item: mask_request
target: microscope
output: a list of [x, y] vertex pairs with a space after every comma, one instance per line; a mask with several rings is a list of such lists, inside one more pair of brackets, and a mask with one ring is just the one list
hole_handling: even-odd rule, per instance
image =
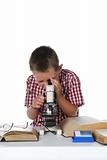
[[54, 85], [52, 85], [50, 78], [48, 81], [48, 85], [46, 85], [45, 99], [46, 97], [44, 104], [44, 111], [42, 115], [44, 118], [44, 125], [47, 127], [53, 127], [57, 125], [56, 117], [58, 116], [57, 104], [56, 103], [55, 96]]
[[44, 135], [44, 132], [47, 131], [55, 132], [56, 134], [60, 135], [62, 134], [62, 130], [60, 128], [57, 123], [58, 111], [56, 100], [55, 92], [54, 89], [54, 85], [52, 84], [50, 79], [49, 78], [48, 83], [46, 86], [45, 99], [44, 106], [42, 107], [44, 107], [43, 111], [42, 116], [44, 119], [44, 128], [40, 129], [39, 131], [40, 135]]

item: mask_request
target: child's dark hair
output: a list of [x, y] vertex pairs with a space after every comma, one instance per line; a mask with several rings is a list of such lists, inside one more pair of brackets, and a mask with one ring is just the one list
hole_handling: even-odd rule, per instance
[[30, 68], [32, 71], [37, 70], [35, 71], [43, 72], [47, 71], [49, 67], [51, 67], [55, 69], [55, 71], [57, 71], [59, 66], [59, 61], [58, 57], [56, 53], [53, 49], [48, 46], [41, 46], [37, 48], [32, 52], [29, 62], [30, 66]]

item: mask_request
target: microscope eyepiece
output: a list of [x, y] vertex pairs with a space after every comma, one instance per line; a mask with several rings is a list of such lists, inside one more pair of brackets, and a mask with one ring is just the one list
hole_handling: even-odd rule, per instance
[[48, 79], [48, 85], [52, 85], [52, 83], [50, 79]]

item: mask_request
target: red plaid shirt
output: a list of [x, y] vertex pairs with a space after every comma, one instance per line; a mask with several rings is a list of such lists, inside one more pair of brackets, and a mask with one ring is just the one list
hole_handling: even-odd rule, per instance
[[[62, 89], [62, 95], [69, 101], [74, 105], [78, 106], [78, 107], [84, 104], [83, 99], [82, 93], [81, 90], [80, 81], [76, 74], [73, 72], [66, 69], [62, 69], [61, 74], [60, 72], [59, 78]], [[32, 105], [32, 101], [35, 100], [33, 99], [39, 95], [43, 94], [44, 90], [44, 88], [38, 85], [38, 83], [36, 81], [34, 76], [32, 75], [28, 77], [27, 82], [26, 96], [25, 101], [25, 106], [29, 107]], [[41, 126], [41, 123], [40, 125], [39, 121], [43, 121], [42, 112], [44, 110], [40, 110], [38, 117], [33, 121], [33, 123], [34, 127], [35, 125], [37, 126]], [[61, 109], [60, 108], [59, 106], [58, 109], [58, 114], [57, 121], [59, 122], [65, 118], [67, 117], [67, 115], [63, 113]]]

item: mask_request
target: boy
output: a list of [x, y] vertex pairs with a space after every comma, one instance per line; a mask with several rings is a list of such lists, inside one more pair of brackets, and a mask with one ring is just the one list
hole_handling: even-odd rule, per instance
[[62, 69], [63, 64], [59, 65], [59, 60], [57, 55], [55, 51], [51, 48], [47, 46], [41, 46], [37, 48], [32, 52], [29, 62], [31, 71], [32, 71], [33, 75], [29, 76], [27, 80], [27, 88], [26, 93], [25, 106], [27, 106], [27, 116], [31, 119], [33, 120], [33, 126], [41, 126], [40, 120], [41, 121], [43, 121], [42, 113], [44, 108], [43, 105], [45, 100], [44, 96], [45, 88], [49, 79], [50, 79], [55, 88], [56, 97], [56, 101], [58, 106], [58, 114], [57, 121], [58, 123], [67, 117], [77, 116], [78, 114], [78, 107], [82, 105], [83, 105], [83, 97], [81, 92], [80, 83], [79, 79], [75, 73], [66, 69]]

